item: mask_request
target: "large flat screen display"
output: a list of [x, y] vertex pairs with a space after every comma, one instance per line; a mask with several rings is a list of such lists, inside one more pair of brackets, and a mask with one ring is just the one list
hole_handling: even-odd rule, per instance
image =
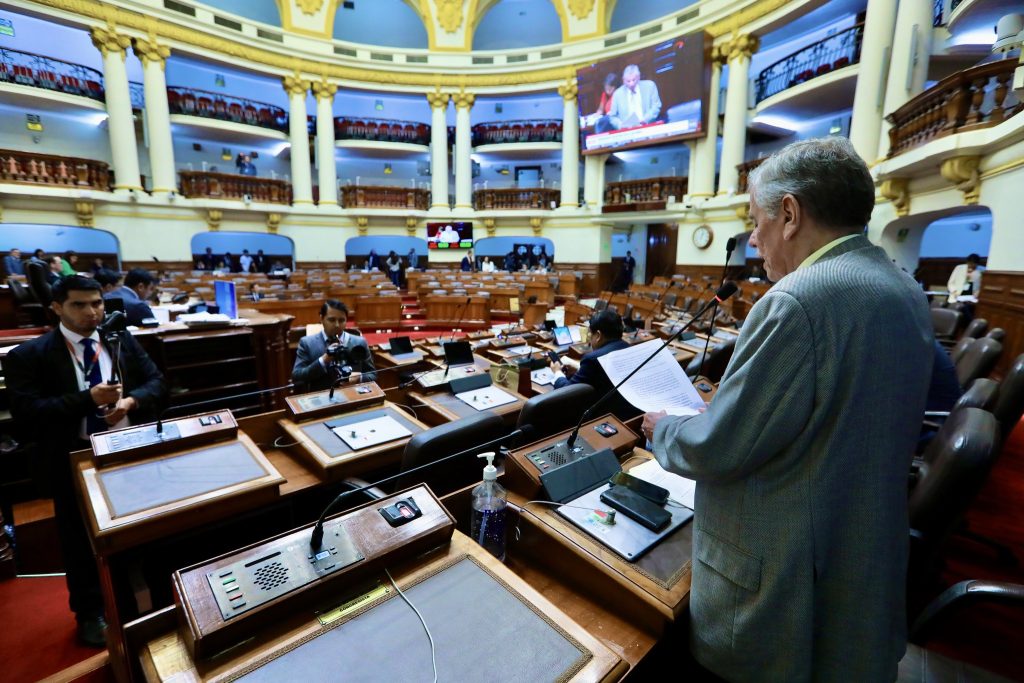
[[581, 68], [577, 72], [583, 153], [600, 153], [704, 136], [706, 128], [707, 103], [710, 80], [709, 60], [710, 40], [706, 33], [700, 32], [682, 36]]
[[429, 249], [470, 249], [473, 245], [473, 222], [448, 222], [446, 223], [427, 223], [427, 241]]

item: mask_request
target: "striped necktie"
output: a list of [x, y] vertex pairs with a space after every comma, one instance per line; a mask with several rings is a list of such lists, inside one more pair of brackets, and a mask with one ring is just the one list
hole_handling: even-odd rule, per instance
[[[80, 342], [84, 346], [83, 360], [83, 373], [90, 389], [103, 382], [99, 359], [99, 355], [95, 347], [96, 341], [84, 337]], [[109, 428], [104, 419], [98, 416], [94, 408], [86, 415], [86, 429], [88, 434], [109, 430]]]

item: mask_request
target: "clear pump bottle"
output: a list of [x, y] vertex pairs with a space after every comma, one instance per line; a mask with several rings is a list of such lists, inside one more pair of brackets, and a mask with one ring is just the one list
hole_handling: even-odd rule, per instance
[[487, 452], [479, 455], [480, 458], [486, 458], [488, 462], [483, 471], [483, 481], [472, 490], [472, 516], [471, 533], [474, 540], [494, 556], [503, 561], [505, 556], [506, 542], [506, 526], [507, 492], [497, 481], [497, 469], [493, 464], [495, 452]]

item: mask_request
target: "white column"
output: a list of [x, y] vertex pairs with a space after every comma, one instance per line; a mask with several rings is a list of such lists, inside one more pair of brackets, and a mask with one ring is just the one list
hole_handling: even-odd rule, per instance
[[719, 124], [719, 108], [721, 69], [725, 57], [720, 46], [715, 46], [711, 52], [712, 68], [707, 116], [706, 137], [696, 141], [688, 184], [688, 196], [693, 197], [709, 198], [715, 195], [715, 170]]
[[598, 154], [584, 156], [584, 200], [589, 210], [600, 212], [603, 202], [606, 162], [609, 156], [608, 154]]
[[311, 84], [296, 75], [283, 78], [284, 87], [289, 96], [289, 125], [293, 205], [313, 204], [306, 108], [306, 97]]
[[[897, 10], [894, 35], [900, 39], [894, 39], [887, 77], [878, 150], [878, 158], [886, 157], [889, 147], [888, 132], [891, 125], [883, 118], [923, 91], [930, 57], [933, 32], [933, 8], [930, 0], [902, 0]], [[861, 74], [864, 68], [862, 63]]]
[[335, 159], [335, 143], [333, 105], [333, 100], [338, 86], [324, 81], [312, 83], [317, 102], [317, 125], [316, 129], [319, 193], [319, 206], [338, 208], [338, 186]]
[[734, 37], [728, 44], [729, 68], [723, 136], [722, 158], [719, 170], [718, 195], [735, 192], [738, 184], [738, 173], [737, 166], [744, 162], [744, 155], [748, 109], [749, 75], [750, 58], [759, 47], [759, 38], [750, 34], [744, 34]]
[[431, 211], [450, 212], [449, 195], [449, 176], [448, 159], [449, 151], [447, 121], [447, 112], [450, 94], [437, 91], [426, 95], [431, 108], [431, 184], [432, 195], [431, 204]]
[[579, 116], [577, 100], [578, 89], [574, 78], [557, 90], [563, 99], [561, 192], [560, 207], [564, 209], [575, 209], [579, 202]]
[[166, 60], [171, 49], [152, 40], [137, 38], [133, 42], [133, 48], [143, 65], [145, 104], [145, 114], [148, 131], [150, 164], [152, 176], [151, 190], [154, 195], [166, 195], [177, 190], [177, 182], [170, 122], [165, 73]]
[[114, 191], [118, 193], [126, 193], [130, 191], [143, 191], [140, 177], [134, 119], [131, 103], [129, 85], [125, 63], [126, 50], [130, 44], [130, 39], [104, 27], [94, 27], [91, 33], [93, 43], [103, 54], [104, 85], [109, 135], [115, 180]]
[[883, 115], [882, 108], [887, 71], [887, 55], [892, 47], [896, 15], [896, 4], [888, 0], [868, 0], [862, 39], [859, 66], [854, 98], [850, 130], [850, 140], [859, 155], [870, 165], [877, 157]]
[[472, 210], [472, 172], [471, 149], [471, 131], [470, 112], [476, 96], [469, 93], [461, 92], [453, 96], [456, 108], [455, 175], [455, 209], [463, 211]]

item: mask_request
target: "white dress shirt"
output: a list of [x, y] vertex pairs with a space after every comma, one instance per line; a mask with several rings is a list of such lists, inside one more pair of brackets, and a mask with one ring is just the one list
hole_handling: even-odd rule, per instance
[[628, 109], [631, 115], [635, 117], [638, 123], [642, 123], [644, 119], [643, 103], [638, 83], [638, 87], [634, 90], [626, 89]]
[[[84, 354], [85, 348], [81, 341], [84, 337], [70, 330], [61, 323], [60, 330], [70, 345], [69, 352], [72, 356], [76, 379], [81, 390], [90, 390], [88, 380], [83, 373], [85, 362]], [[107, 350], [100, 341], [99, 333], [95, 330], [88, 338], [94, 341], [99, 353], [99, 363], [102, 379], [106, 381], [110, 380], [112, 368], [112, 360]], [[121, 421], [114, 425], [108, 429], [120, 429], [131, 426], [126, 415]], [[82, 418], [79, 436], [83, 439], [88, 439], [86, 419]], [[100, 410], [97, 405], [96, 410]]]

